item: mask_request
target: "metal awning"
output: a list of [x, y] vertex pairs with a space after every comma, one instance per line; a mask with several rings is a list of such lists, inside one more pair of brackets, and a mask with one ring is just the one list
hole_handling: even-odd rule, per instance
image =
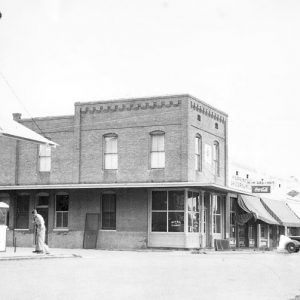
[[40, 144], [45, 144], [51, 146], [56, 146], [58, 145], [54, 142], [33, 131], [26, 127], [15, 121], [10, 119], [4, 118], [1, 115], [0, 122], [0, 137], [3, 136], [10, 138], [18, 139], [19, 140], [28, 141]]
[[247, 212], [253, 214], [255, 218], [263, 221], [269, 224], [273, 224], [280, 225], [278, 221], [275, 220], [265, 208], [259, 198], [253, 196], [245, 195], [239, 195], [238, 198], [238, 203], [241, 208]]
[[283, 226], [294, 227], [300, 227], [300, 220], [287, 205], [285, 201], [276, 200], [265, 198], [261, 198], [262, 203], [266, 206], [266, 208], [275, 219], [279, 220], [279, 221]]

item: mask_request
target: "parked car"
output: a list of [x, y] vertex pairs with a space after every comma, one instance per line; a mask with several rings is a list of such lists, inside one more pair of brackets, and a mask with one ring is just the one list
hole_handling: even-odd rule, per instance
[[299, 252], [300, 248], [300, 236], [287, 236], [281, 235], [280, 238], [278, 250], [286, 250], [290, 253], [294, 253]]

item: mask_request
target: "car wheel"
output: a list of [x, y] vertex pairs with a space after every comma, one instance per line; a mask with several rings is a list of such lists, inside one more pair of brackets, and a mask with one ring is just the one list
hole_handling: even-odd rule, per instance
[[[288, 243], [286, 247], [286, 248], [289, 253], [293, 253], [296, 252], [296, 247], [294, 243]], [[299, 249], [298, 250], [299, 252]]]
[[298, 248], [296, 249], [295, 250], [296, 253], [299, 252], [300, 249]]

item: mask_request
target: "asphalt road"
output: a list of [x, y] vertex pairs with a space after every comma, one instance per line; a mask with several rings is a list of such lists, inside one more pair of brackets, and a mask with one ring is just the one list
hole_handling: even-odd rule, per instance
[[6, 300], [15, 299], [52, 299], [155, 299], [264, 299], [281, 300], [298, 299], [297, 295], [300, 295], [300, 254], [287, 254], [270, 252], [260, 253], [219, 253], [197, 254], [183, 251], [149, 252], [119, 251], [96, 251], [85, 252], [82, 258], [47, 259], [43, 260], [0, 261], [0, 299]]

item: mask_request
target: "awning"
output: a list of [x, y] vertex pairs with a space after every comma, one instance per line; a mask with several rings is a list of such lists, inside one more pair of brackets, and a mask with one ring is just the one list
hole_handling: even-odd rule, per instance
[[279, 218], [279, 221], [282, 225], [290, 227], [300, 227], [300, 220], [287, 205], [285, 201], [276, 200], [265, 198], [261, 198], [261, 200], [266, 207], [266, 208], [274, 218], [278, 220]]
[[287, 205], [293, 212], [293, 214], [294, 212], [299, 219], [300, 217], [300, 202], [289, 201], [288, 200]]
[[265, 208], [261, 202], [259, 198], [253, 196], [243, 195], [239, 195], [238, 198], [238, 203], [242, 209], [249, 213], [253, 213], [254, 217], [265, 222], [269, 224], [273, 224], [280, 225], [269, 213]]
[[54, 142], [46, 138], [35, 132], [13, 120], [4, 118], [1, 115], [0, 122], [0, 136], [5, 136], [5, 137], [28, 141], [41, 144], [45, 144], [51, 146], [56, 146], [58, 145]]

